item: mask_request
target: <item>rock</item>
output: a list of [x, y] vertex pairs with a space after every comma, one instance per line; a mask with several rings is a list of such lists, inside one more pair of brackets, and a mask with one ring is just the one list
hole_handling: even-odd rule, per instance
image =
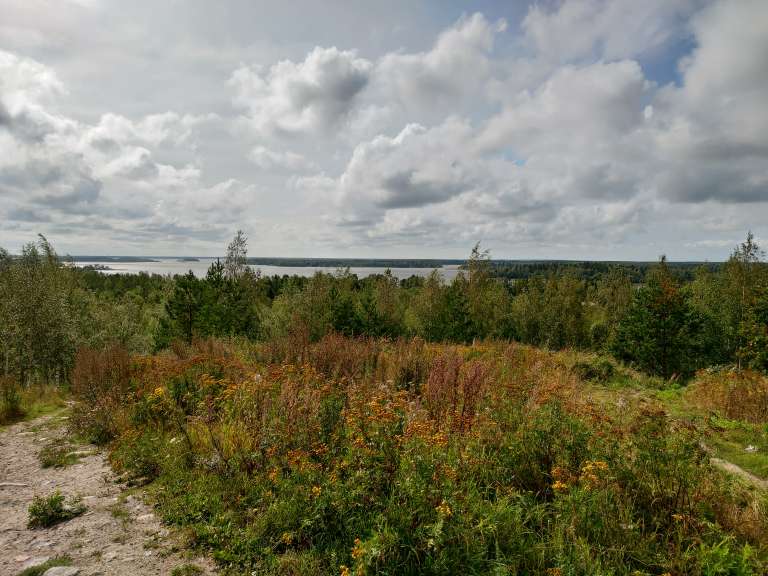
[[24, 562], [30, 559], [31, 558], [27, 555], [17, 555], [19, 556], [15, 556], [14, 559], [17, 562]]
[[50, 560], [50, 556], [42, 556], [38, 557], [33, 557], [25, 562], [22, 567], [22, 570], [24, 570], [38, 566], [44, 564]]
[[80, 572], [80, 568], [72, 567], [59, 566], [57, 567], [53, 567], [47, 570], [42, 576], [77, 576]]
[[22, 487], [26, 487], [30, 485], [26, 483], [8, 482], [0, 482], [0, 488]]
[[758, 451], [758, 449], [756, 446], [752, 445], [748, 445], [744, 450], [744, 451], [749, 453], [753, 453]]
[[117, 558], [118, 554], [115, 552], [107, 552], [103, 557], [106, 562], [110, 562]]
[[67, 457], [77, 457], [77, 458], [90, 456], [94, 454], [93, 451], [89, 450], [75, 450], [77, 451], [72, 451], [66, 454]]
[[137, 521], [142, 522], [146, 522], [151, 521], [154, 519], [154, 515], [150, 513], [148, 514], [144, 514], [137, 517]]

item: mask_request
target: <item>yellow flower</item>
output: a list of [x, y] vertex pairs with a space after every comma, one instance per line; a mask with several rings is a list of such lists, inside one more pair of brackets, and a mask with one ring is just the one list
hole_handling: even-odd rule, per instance
[[562, 576], [562, 570], [559, 568], [550, 568], [548, 569], [547, 570], [547, 575], [550, 576]]
[[353, 559], [357, 559], [361, 557], [364, 553], [364, 549], [363, 549], [361, 540], [359, 538], [355, 538], [354, 542], [354, 546], [351, 553]]
[[341, 565], [341, 569], [340, 576], [350, 576], [351, 573], [349, 568], [345, 565]]
[[293, 536], [292, 534], [288, 532], [284, 532], [281, 537], [282, 542], [286, 545], [290, 545], [291, 544], [293, 540]]
[[587, 489], [592, 489], [604, 484], [604, 473], [608, 471], [608, 464], [603, 461], [586, 461], [581, 470], [581, 475], [579, 479], [583, 482]]
[[322, 491], [321, 487], [316, 485], [312, 487], [312, 494], [315, 498], [319, 497]]
[[568, 485], [564, 482], [557, 480], [552, 485], [552, 489], [556, 492], [564, 492], [568, 490]]
[[450, 507], [444, 499], [438, 507], [437, 505], [436, 509], [440, 515], [446, 518], [452, 516], [452, 511]]

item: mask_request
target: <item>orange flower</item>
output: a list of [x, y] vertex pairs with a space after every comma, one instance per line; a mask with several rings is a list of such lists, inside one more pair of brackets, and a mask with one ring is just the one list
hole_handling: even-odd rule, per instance
[[355, 538], [354, 542], [354, 546], [351, 553], [352, 557], [357, 560], [359, 558], [364, 554], [364, 551], [361, 540], [359, 538]]

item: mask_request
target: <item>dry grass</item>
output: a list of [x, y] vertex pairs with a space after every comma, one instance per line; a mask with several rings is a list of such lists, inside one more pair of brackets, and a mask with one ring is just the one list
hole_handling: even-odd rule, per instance
[[704, 371], [699, 373], [693, 383], [688, 386], [686, 396], [691, 403], [705, 409], [717, 412], [723, 416], [732, 419], [736, 419], [758, 424], [768, 422], [768, 377], [759, 373], [747, 370], [738, 371], [734, 370], [725, 371]]

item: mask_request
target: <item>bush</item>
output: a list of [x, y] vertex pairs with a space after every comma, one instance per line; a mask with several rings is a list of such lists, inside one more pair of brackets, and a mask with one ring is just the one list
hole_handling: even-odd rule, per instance
[[50, 559], [41, 564], [27, 568], [18, 574], [17, 576], [42, 576], [46, 573], [48, 569], [59, 566], [70, 566], [72, 563], [71, 558], [67, 555], [61, 555]]
[[589, 361], [581, 361], [576, 363], [573, 368], [576, 373], [582, 380], [595, 382], [603, 384], [611, 380], [614, 376], [616, 371], [613, 363], [609, 360], [605, 358], [599, 358]]
[[116, 419], [118, 407], [123, 397], [128, 391], [130, 383], [130, 359], [127, 351], [120, 345], [114, 344], [102, 350], [82, 348], [77, 353], [72, 374], [72, 392], [79, 401], [73, 410], [70, 422], [72, 429], [90, 442], [100, 445], [108, 442], [114, 438], [117, 428]]
[[197, 566], [193, 564], [183, 564], [185, 565], [178, 566], [173, 569], [170, 576], [196, 576], [205, 573], [202, 569]]
[[707, 409], [716, 411], [728, 418], [748, 421], [757, 424], [768, 422], [768, 377], [759, 373], [747, 370], [739, 371], [726, 369], [701, 371], [697, 375], [693, 383], [689, 385], [686, 395], [693, 403]]
[[67, 501], [63, 495], [58, 491], [46, 497], [35, 497], [28, 511], [28, 528], [46, 528], [71, 519], [80, 515], [86, 511], [86, 507], [81, 503], [79, 499], [71, 498]]
[[[693, 424], [672, 417], [653, 404], [593, 404], [576, 372], [594, 379], [609, 379], [613, 365], [598, 358], [573, 371], [560, 356], [524, 346], [485, 343], [469, 346], [362, 340], [334, 335], [302, 347], [301, 355], [280, 363], [244, 362], [241, 357], [259, 358], [264, 348], [238, 356], [212, 347], [196, 346], [181, 357], [166, 355], [134, 361], [132, 392], [119, 398], [120, 417], [111, 457], [118, 469], [155, 481], [158, 508], [166, 522], [184, 527], [194, 545], [204, 547], [231, 570], [261, 574], [573, 574], [645, 574], [762, 573], [764, 513], [723, 484], [700, 447], [701, 433]], [[755, 546], [755, 554], [746, 553], [745, 543]]]
[[9, 376], [0, 376], [0, 424], [14, 421], [19, 419], [24, 416], [24, 411], [22, 407], [22, 398], [18, 384], [14, 378]]
[[42, 449], [39, 454], [40, 463], [43, 468], [61, 468], [75, 464], [79, 461], [80, 455], [75, 449], [75, 447], [71, 445], [65, 440], [59, 440], [53, 442]]

